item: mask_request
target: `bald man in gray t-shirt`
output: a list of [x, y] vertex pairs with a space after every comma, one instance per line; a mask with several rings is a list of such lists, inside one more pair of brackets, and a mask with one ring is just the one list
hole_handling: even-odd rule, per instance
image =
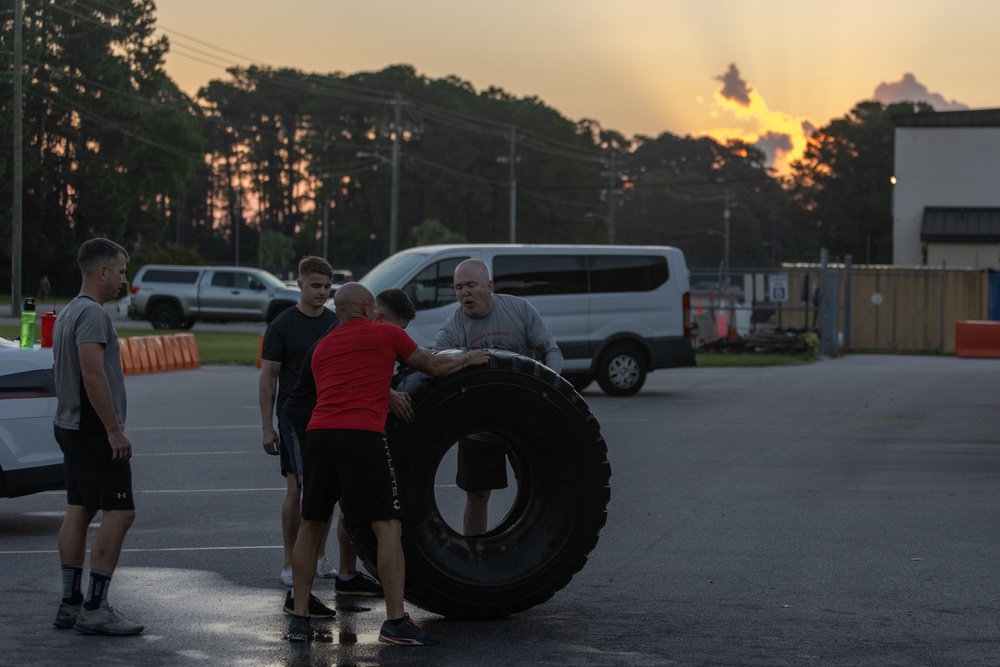
[[[460, 307], [446, 320], [436, 337], [433, 348], [437, 350], [468, 347], [508, 350], [540, 361], [558, 373], [562, 370], [563, 356], [553, 336], [534, 307], [524, 299], [510, 295], [493, 293], [493, 284], [488, 266], [482, 260], [471, 259], [460, 262], [454, 273], [454, 283]], [[506, 445], [493, 434], [475, 434], [459, 441], [456, 484], [467, 493], [463, 524], [465, 535], [475, 535], [487, 532], [488, 506], [491, 489], [507, 488], [506, 461]]]

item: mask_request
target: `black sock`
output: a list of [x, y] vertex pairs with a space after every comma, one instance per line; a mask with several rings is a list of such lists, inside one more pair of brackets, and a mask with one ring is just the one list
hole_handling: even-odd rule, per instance
[[83, 570], [82, 566], [62, 565], [61, 567], [63, 595], [62, 601], [68, 604], [77, 605], [83, 603], [83, 596], [81, 591], [82, 577]]
[[402, 625], [405, 621], [406, 617], [405, 616], [398, 619], [388, 619], [390, 624], [394, 627], [398, 627]]
[[90, 587], [87, 601], [84, 604], [84, 608], [91, 611], [97, 609], [102, 601], [106, 599], [112, 575], [91, 570], [90, 577]]

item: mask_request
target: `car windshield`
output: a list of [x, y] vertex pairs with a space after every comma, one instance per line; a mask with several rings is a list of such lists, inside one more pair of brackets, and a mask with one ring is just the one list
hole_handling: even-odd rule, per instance
[[415, 267], [423, 262], [428, 253], [411, 252], [407, 253], [398, 253], [385, 259], [362, 277], [358, 282], [364, 285], [374, 294], [378, 294], [386, 289], [402, 284], [402, 277]]

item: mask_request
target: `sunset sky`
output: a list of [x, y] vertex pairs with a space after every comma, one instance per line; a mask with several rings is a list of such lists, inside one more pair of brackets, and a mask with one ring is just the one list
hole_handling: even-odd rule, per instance
[[809, 127], [821, 127], [862, 100], [925, 99], [939, 109], [1000, 108], [1000, 40], [996, 40], [1000, 3], [995, 0], [838, 0], [614, 0], [410, 0], [156, 0], [158, 24], [172, 42], [166, 71], [190, 94], [212, 79], [226, 79], [225, 67], [252, 63], [320, 72], [376, 71], [393, 64], [409, 64], [427, 78], [459, 77], [480, 90], [494, 85], [518, 97], [536, 96], [571, 120], [590, 118], [627, 136], [672, 134], [760, 140], [779, 169], [800, 152]]

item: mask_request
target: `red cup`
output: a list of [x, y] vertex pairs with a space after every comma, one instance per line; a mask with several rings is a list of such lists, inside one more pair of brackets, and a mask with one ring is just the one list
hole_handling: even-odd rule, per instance
[[42, 329], [41, 334], [41, 347], [46, 348], [51, 348], [53, 345], [53, 331], [56, 318], [55, 313], [50, 311], [43, 314], [41, 318]]

